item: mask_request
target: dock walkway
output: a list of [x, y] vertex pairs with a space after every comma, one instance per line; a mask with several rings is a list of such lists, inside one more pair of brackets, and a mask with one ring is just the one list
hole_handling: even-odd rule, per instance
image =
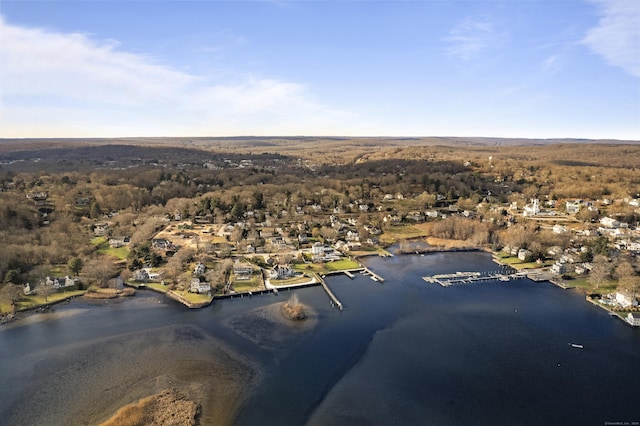
[[457, 272], [452, 274], [441, 274], [429, 276], [424, 276], [422, 277], [425, 282], [439, 284], [444, 287], [448, 287], [455, 284], [467, 284], [476, 282], [496, 280], [503, 281], [508, 281], [525, 278], [527, 274], [521, 272], [509, 274], [499, 273], [493, 273], [483, 274], [479, 272]]

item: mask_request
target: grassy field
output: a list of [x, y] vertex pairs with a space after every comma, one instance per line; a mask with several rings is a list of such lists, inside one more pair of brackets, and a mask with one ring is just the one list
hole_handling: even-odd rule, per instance
[[380, 239], [381, 243], [386, 244], [392, 244], [400, 240], [404, 239], [408, 239], [428, 236], [427, 232], [412, 225], [394, 225], [385, 231], [384, 234], [380, 235]]
[[101, 254], [108, 255], [116, 258], [120, 260], [125, 260], [129, 252], [128, 246], [124, 246], [116, 248], [110, 247], [109, 243], [105, 237], [96, 237], [91, 240], [92, 244], [97, 247], [97, 252]]
[[597, 293], [606, 294], [611, 293], [615, 291], [617, 287], [617, 281], [612, 280], [608, 280], [596, 288], [596, 286], [588, 282], [587, 277], [582, 276], [572, 279], [562, 281], [566, 284], [576, 288], [582, 289], [589, 293]]
[[[47, 298], [46, 303], [44, 297], [39, 295], [35, 295], [25, 296], [20, 299], [17, 304], [17, 309], [20, 310], [27, 309], [54, 303], [73, 297], [83, 295], [87, 290], [67, 290], [50, 294]], [[3, 306], [3, 313], [5, 310]]]
[[311, 276], [303, 275], [305, 276], [296, 277], [288, 279], [276, 280], [271, 280], [270, 283], [274, 286], [278, 287], [280, 286], [284, 286], [300, 284], [311, 281]]
[[197, 304], [204, 303], [210, 303], [213, 297], [205, 294], [201, 294], [193, 293], [183, 290], [174, 290], [173, 292], [179, 295], [191, 303]]
[[368, 250], [353, 250], [349, 252], [351, 256], [357, 257], [355, 258], [360, 257], [376, 255], [381, 256], [391, 256], [391, 253], [386, 250], [382, 248], [379, 247], [374, 249]]
[[251, 291], [265, 289], [261, 281], [251, 280], [246, 281], [237, 281], [232, 284], [232, 289], [238, 293], [242, 293]]
[[312, 271], [319, 274], [325, 274], [331, 272], [355, 269], [362, 268], [357, 262], [350, 259], [341, 259], [343, 260], [333, 261], [329, 262], [320, 264], [316, 263], [304, 264], [295, 264], [293, 269], [303, 272], [307, 272]]

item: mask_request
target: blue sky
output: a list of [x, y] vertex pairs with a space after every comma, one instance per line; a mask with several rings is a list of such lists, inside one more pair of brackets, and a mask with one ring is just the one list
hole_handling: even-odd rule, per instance
[[616, 138], [640, 140], [640, 0], [294, 1], [14, 1], [0, 0], [0, 137], [226, 136], [249, 135], [439, 136]]

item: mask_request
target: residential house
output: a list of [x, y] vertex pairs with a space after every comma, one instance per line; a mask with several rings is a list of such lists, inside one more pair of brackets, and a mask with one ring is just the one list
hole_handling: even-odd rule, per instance
[[345, 237], [347, 241], [359, 241], [360, 239], [359, 233], [356, 231], [348, 231]]
[[235, 262], [233, 266], [233, 273], [234, 275], [245, 276], [252, 275], [253, 273], [253, 268], [250, 264], [238, 262]]
[[638, 303], [636, 299], [634, 294], [624, 291], [617, 291], [616, 294], [616, 301], [622, 308], [637, 307]]
[[134, 272], [134, 278], [136, 281], [145, 282], [149, 280], [149, 274], [147, 270], [143, 269], [139, 269]]
[[47, 285], [51, 286], [56, 289], [63, 287], [68, 287], [76, 285], [78, 281], [77, 279], [73, 279], [68, 276], [63, 277], [46, 277], [45, 281]]
[[523, 216], [527, 217], [539, 215], [540, 213], [539, 200], [537, 199], [533, 199], [531, 203], [526, 205], [525, 205], [524, 209]]
[[551, 266], [551, 272], [555, 275], [561, 275], [565, 273], [566, 272], [566, 268], [565, 264], [564, 264], [557, 262]]
[[409, 212], [405, 217], [407, 220], [415, 222], [422, 222], [425, 220], [425, 216], [421, 213], [416, 211], [412, 212]]
[[118, 236], [110, 239], [109, 242], [110, 246], [114, 248], [118, 248], [129, 244], [130, 242], [130, 237], [126, 236]]
[[429, 210], [425, 212], [425, 215], [429, 218], [430, 218], [434, 219], [438, 217], [438, 212], [435, 210]]
[[295, 272], [287, 265], [275, 265], [270, 272], [270, 278], [275, 280], [282, 279], [286, 279], [295, 276]]
[[318, 242], [317, 242], [313, 244], [312, 249], [312, 254], [315, 256], [323, 255], [324, 253], [324, 247], [322, 243]]
[[575, 214], [579, 212], [580, 210], [581, 204], [582, 203], [578, 200], [574, 201], [566, 201], [565, 205], [565, 209], [567, 214]]
[[99, 236], [103, 236], [107, 234], [109, 229], [109, 224], [105, 223], [99, 223], [95, 224], [93, 229], [94, 235]]
[[176, 248], [171, 241], [161, 238], [154, 238], [156, 239], [152, 239], [152, 247], [156, 249], [163, 250], [173, 250]]
[[190, 287], [190, 292], [195, 293], [202, 294], [206, 294], [211, 292], [211, 287], [209, 283], [205, 282], [201, 282], [199, 278], [196, 277], [191, 280]]
[[627, 316], [626, 320], [630, 325], [635, 326], [640, 326], [640, 312], [629, 312]]
[[530, 257], [534, 254], [530, 251], [525, 249], [520, 249], [517, 256], [519, 260], [523, 261], [528, 261], [532, 258]]

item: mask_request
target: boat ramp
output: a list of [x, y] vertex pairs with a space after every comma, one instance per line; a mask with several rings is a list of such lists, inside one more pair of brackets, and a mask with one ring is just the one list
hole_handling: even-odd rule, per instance
[[422, 277], [425, 282], [439, 284], [444, 287], [448, 287], [455, 284], [468, 284], [476, 282], [497, 280], [502, 281], [508, 281], [525, 278], [526, 274], [521, 272], [509, 274], [499, 273], [500, 272], [491, 273], [469, 272], [456, 272], [451, 274], [440, 274], [429, 276], [424, 276]]

